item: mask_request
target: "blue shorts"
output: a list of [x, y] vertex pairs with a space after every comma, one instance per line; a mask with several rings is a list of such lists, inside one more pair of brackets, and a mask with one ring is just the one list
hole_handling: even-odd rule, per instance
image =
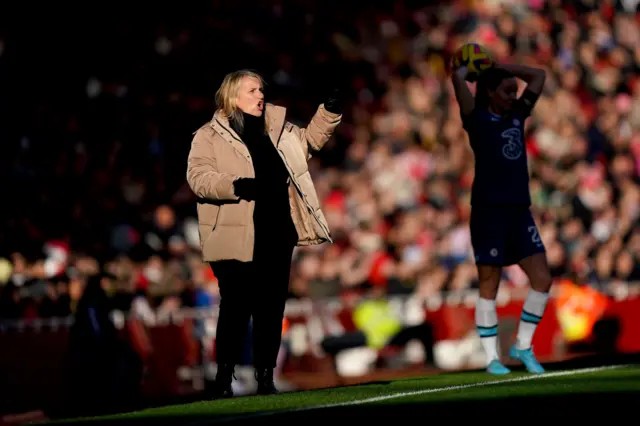
[[521, 260], [532, 255], [545, 252], [545, 248], [532, 214], [529, 208], [517, 207], [501, 207], [473, 206], [470, 219], [471, 241], [475, 257], [476, 264], [503, 266], [515, 265]]

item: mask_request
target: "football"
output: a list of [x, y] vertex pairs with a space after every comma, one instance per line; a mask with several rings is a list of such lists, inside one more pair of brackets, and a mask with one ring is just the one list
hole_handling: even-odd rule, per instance
[[493, 65], [493, 60], [488, 50], [481, 45], [476, 43], [467, 43], [459, 48], [455, 53], [453, 60], [453, 65], [454, 71], [463, 66], [466, 66], [469, 72], [468, 79], [471, 81], [475, 81], [480, 73], [489, 68]]

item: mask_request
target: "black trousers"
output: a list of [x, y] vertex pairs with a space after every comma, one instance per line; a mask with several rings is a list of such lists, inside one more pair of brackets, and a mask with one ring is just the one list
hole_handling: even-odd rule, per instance
[[211, 266], [219, 284], [220, 294], [220, 302], [216, 336], [216, 360], [218, 364], [239, 364], [246, 339], [250, 320], [252, 319], [253, 358], [255, 368], [275, 369], [281, 341], [284, 310], [288, 292], [292, 255], [295, 244], [288, 239], [286, 243], [271, 240], [271, 244], [257, 244], [254, 253], [254, 259], [250, 262], [240, 262], [235, 260], [212, 262]]

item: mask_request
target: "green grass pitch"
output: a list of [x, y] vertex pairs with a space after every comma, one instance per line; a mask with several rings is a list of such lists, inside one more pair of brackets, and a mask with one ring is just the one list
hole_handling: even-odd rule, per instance
[[410, 417], [416, 417], [427, 423], [427, 419], [437, 415], [452, 419], [484, 419], [492, 425], [513, 422], [514, 415], [524, 419], [594, 419], [596, 415], [600, 424], [603, 411], [616, 418], [627, 413], [640, 423], [640, 365], [615, 365], [611, 366], [571, 369], [552, 370], [542, 375], [535, 376], [520, 370], [503, 377], [491, 376], [483, 372], [445, 373], [423, 377], [319, 390], [288, 393], [267, 397], [251, 396], [215, 401], [203, 401], [189, 404], [167, 406], [102, 417], [77, 419], [53, 424], [68, 424], [109, 425], [137, 424], [201, 426], [212, 424], [288, 424], [303, 425], [312, 421], [360, 423], [378, 421], [393, 422], [399, 426], [410, 421]]

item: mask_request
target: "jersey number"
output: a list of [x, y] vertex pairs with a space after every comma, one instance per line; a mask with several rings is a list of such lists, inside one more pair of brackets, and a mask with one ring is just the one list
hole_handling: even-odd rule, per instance
[[538, 246], [540, 246], [542, 243], [538, 230], [536, 226], [529, 226], [528, 228], [528, 232], [532, 233], [531, 240], [532, 242]]
[[502, 151], [504, 157], [510, 160], [514, 160], [519, 159], [523, 152], [521, 137], [521, 131], [517, 128], [510, 128], [502, 133], [501, 135], [506, 141], [505, 145], [503, 146]]

